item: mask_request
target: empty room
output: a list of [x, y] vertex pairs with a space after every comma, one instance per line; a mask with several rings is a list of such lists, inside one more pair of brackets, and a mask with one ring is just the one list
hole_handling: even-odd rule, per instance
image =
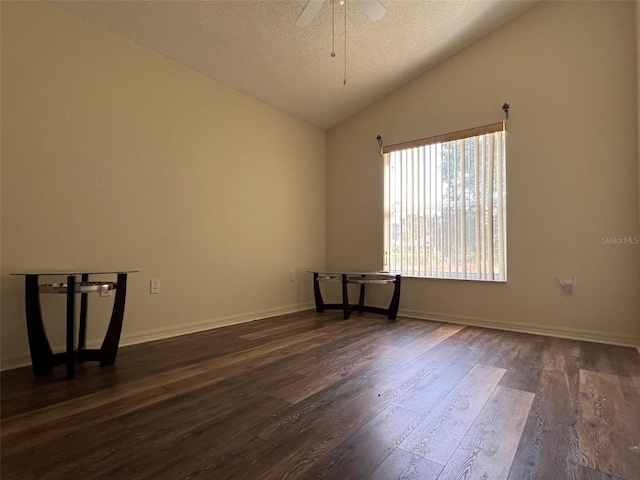
[[639, 1], [384, 0], [0, 1], [0, 335], [0, 475], [3, 480], [67, 479], [355, 479], [640, 480], [640, 5]]

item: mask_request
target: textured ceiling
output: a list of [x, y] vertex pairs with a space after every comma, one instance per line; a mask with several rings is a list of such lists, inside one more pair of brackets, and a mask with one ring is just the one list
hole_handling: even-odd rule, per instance
[[328, 0], [308, 27], [302, 28], [294, 24], [306, 4], [307, 0], [116, 1], [54, 1], [57, 5], [266, 103], [322, 128], [330, 128], [424, 72], [429, 68], [536, 4], [538, 0], [529, 1], [483, 0], [380, 0], [388, 11], [380, 21], [372, 22], [356, 4], [347, 0], [347, 84], [343, 85], [344, 71], [344, 8], [336, 0], [336, 56], [332, 59], [332, 2]]

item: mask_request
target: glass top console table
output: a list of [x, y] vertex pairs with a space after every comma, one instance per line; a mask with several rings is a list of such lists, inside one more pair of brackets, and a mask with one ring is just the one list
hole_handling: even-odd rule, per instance
[[[68, 379], [73, 379], [75, 375], [75, 362], [99, 361], [101, 366], [111, 365], [115, 363], [122, 327], [124, 314], [128, 274], [139, 272], [135, 270], [122, 270], [118, 271], [53, 271], [12, 273], [11, 275], [25, 276], [25, 300], [28, 337], [33, 369], [36, 375], [50, 374], [56, 365], [66, 365], [66, 374]], [[105, 292], [110, 290], [116, 291], [111, 318], [102, 346], [98, 349], [85, 349], [88, 299], [88, 293]], [[53, 293], [66, 294], [66, 352], [53, 354], [43, 325], [40, 303], [40, 294]], [[75, 298], [77, 293], [81, 294], [80, 309], [80, 318], [77, 350], [75, 350]], [[43, 276], [66, 276], [66, 283], [40, 284], [38, 279]], [[116, 281], [89, 281], [90, 275], [116, 275]]]
[[[344, 319], [348, 319], [353, 311], [375, 313], [385, 315], [392, 320], [396, 319], [399, 306], [401, 286], [401, 275], [387, 272], [366, 272], [344, 271], [310, 271], [313, 275], [314, 298], [317, 312], [323, 312], [327, 309], [342, 309]], [[393, 294], [388, 308], [387, 309], [365, 305], [365, 286], [369, 284], [394, 284], [394, 289]], [[323, 300], [319, 284], [321, 282], [337, 282], [341, 283], [342, 291], [342, 304], [326, 304]], [[350, 304], [348, 296], [348, 284], [360, 284], [360, 290], [359, 300], [357, 304]]]

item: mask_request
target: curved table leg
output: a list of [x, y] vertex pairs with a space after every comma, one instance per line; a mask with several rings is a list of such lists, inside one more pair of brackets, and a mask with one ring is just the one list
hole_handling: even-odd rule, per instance
[[67, 300], [66, 345], [66, 371], [67, 379], [73, 379], [75, 375], [75, 311], [75, 276], [67, 276], [67, 292], [66, 296]]
[[318, 272], [313, 272], [313, 278], [314, 298], [317, 312], [320, 313], [324, 312], [325, 307], [319, 285], [318, 278]]
[[396, 319], [399, 306], [400, 295], [401, 287], [401, 275], [396, 275], [396, 277], [393, 296], [388, 310], [388, 318], [392, 320]]
[[344, 319], [348, 319], [350, 315], [350, 309], [348, 297], [347, 278], [347, 274], [342, 274], [342, 295], [343, 317]]
[[[84, 360], [84, 353], [86, 346], [86, 329], [87, 323], [88, 293], [81, 293], [80, 316], [80, 320], [78, 336], [78, 362], [83, 364]], [[82, 282], [88, 282], [89, 278], [89, 274], [82, 274], [81, 278]]]
[[115, 363], [122, 327], [124, 314], [127, 284], [127, 273], [118, 273], [117, 282], [116, 294], [111, 318], [106, 335], [100, 350], [100, 366], [112, 365]]
[[52, 373], [53, 365], [53, 354], [43, 324], [39, 296], [38, 275], [25, 275], [25, 298], [26, 314], [28, 337], [33, 369], [36, 375], [43, 375]]
[[358, 310], [360, 313], [364, 313], [365, 299], [365, 285], [363, 282], [360, 286], [360, 294], [359, 299]]

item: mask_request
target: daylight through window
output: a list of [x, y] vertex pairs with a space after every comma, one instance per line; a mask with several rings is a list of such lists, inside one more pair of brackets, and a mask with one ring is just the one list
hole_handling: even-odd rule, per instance
[[505, 144], [504, 123], [495, 124], [383, 148], [385, 166], [384, 247], [384, 265], [386, 270], [410, 276], [476, 280], [506, 281], [506, 205]]

